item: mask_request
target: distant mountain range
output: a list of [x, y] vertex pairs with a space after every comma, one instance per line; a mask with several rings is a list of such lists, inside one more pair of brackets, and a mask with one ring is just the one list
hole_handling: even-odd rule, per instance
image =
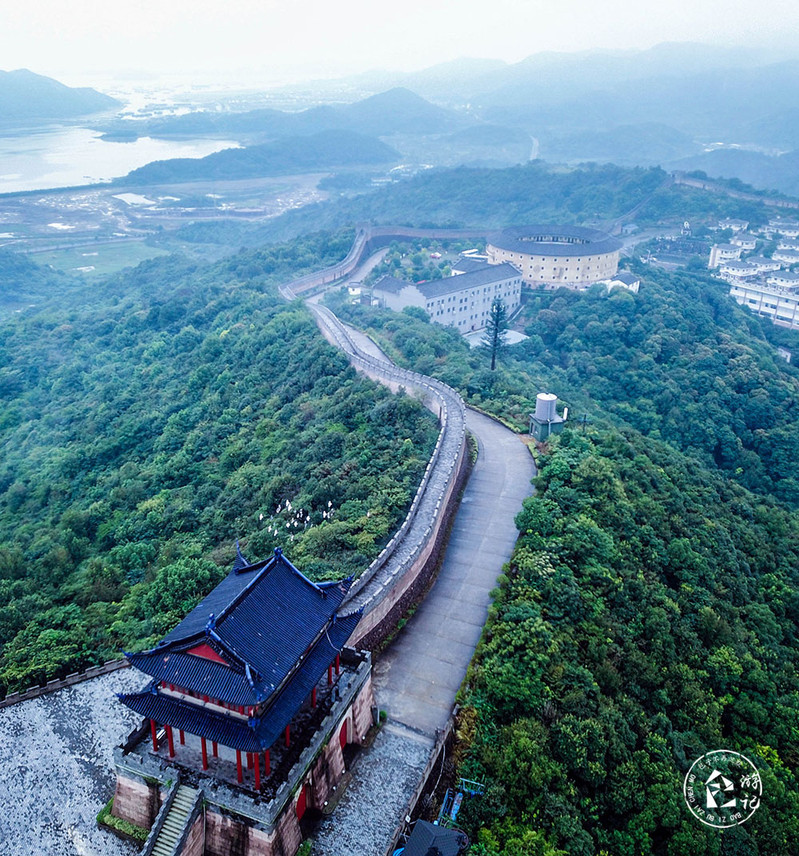
[[612, 162], [627, 166], [661, 166], [667, 169], [701, 168], [713, 176], [737, 176], [762, 188], [797, 193], [796, 157], [782, 154], [799, 150], [799, 60], [762, 49], [731, 48], [685, 43], [668, 43], [643, 51], [595, 51], [580, 53], [538, 53], [512, 65], [495, 60], [461, 59], [411, 73], [370, 72], [335, 81], [312, 83], [313, 88], [339, 100], [343, 91], [362, 98], [349, 104], [324, 105], [297, 112], [263, 109], [240, 112], [201, 112], [134, 123], [116, 123], [105, 130], [121, 135], [182, 136], [232, 136], [246, 143], [261, 143], [337, 130], [379, 138], [400, 152], [405, 162], [441, 165], [507, 165], [538, 157], [554, 163]]
[[7, 125], [24, 121], [69, 119], [118, 108], [122, 103], [91, 88], [75, 88], [69, 87], [51, 78], [36, 74], [25, 69], [11, 71], [0, 71], [0, 124]]
[[289, 112], [266, 108], [242, 112], [196, 112], [179, 116], [170, 116], [133, 123], [129, 121], [113, 123], [105, 128], [108, 135], [172, 137], [217, 135], [245, 137], [264, 140], [289, 136], [306, 135], [333, 130], [348, 131], [371, 136], [388, 136], [399, 133], [432, 134], [454, 131], [469, 124], [469, 119], [456, 112], [433, 104], [406, 88], [395, 88], [350, 104], [318, 106], [298, 112]]

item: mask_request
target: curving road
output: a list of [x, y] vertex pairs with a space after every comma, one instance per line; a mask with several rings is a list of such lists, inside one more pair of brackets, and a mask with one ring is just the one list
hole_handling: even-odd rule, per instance
[[504, 563], [509, 560], [518, 534], [513, 520], [523, 501], [532, 491], [531, 480], [535, 473], [532, 456], [517, 435], [488, 417], [467, 409], [466, 427], [478, 440], [479, 454], [455, 518], [439, 574], [431, 590], [395, 641], [375, 665], [375, 691], [379, 706], [387, 710], [390, 719], [432, 736], [445, 726], [486, 620], [492, 590]]
[[[465, 426], [477, 438], [479, 454], [456, 514], [439, 573], [429, 593], [386, 652], [377, 661], [374, 671], [375, 694], [379, 707], [388, 713], [388, 721], [367, 753], [358, 760], [349, 787], [331, 817], [325, 820], [317, 833], [312, 852], [316, 856], [381, 856], [386, 850], [433, 750], [436, 732], [445, 727], [486, 620], [491, 592], [504, 563], [509, 560], [518, 533], [513, 522], [524, 498], [532, 492], [531, 480], [535, 473], [532, 457], [518, 435], [486, 416], [467, 409]], [[381, 350], [362, 333], [347, 326], [347, 338], [361, 352], [384, 364], [388, 381], [396, 370]]]

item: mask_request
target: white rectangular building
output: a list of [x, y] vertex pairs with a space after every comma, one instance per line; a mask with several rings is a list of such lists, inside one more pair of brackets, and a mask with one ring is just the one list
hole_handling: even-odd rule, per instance
[[[799, 330], [799, 281], [790, 286], [782, 286], [771, 284], [773, 277], [769, 277], [769, 282], [765, 284], [740, 281], [731, 284], [730, 294], [738, 303], [747, 307], [758, 314], [770, 317], [775, 324]], [[782, 272], [782, 277], [793, 276], [788, 272]]]
[[374, 285], [373, 295], [383, 306], [398, 311], [411, 306], [423, 308], [433, 322], [454, 327], [464, 334], [485, 327], [493, 300], [501, 299], [509, 316], [519, 307], [521, 300], [522, 274], [511, 264], [489, 265], [485, 264], [469, 272], [420, 283], [413, 283], [388, 276], [382, 278]]

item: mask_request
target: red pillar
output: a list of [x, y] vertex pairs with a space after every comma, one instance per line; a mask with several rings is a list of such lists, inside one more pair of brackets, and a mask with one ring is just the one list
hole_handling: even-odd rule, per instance
[[243, 781], [243, 775], [242, 762], [241, 751], [237, 749], [236, 751], [237, 767], [237, 780], [240, 785]]
[[268, 748], [265, 752], [265, 774], [267, 777], [271, 775], [271, 758], [270, 751]]
[[285, 746], [288, 747], [290, 746], [290, 724], [287, 724], [285, 730]]
[[151, 734], [153, 750], [155, 752], [159, 751], [158, 750], [157, 725], [155, 721], [151, 719], [150, 721], [151, 727]]
[[332, 676], [332, 663], [328, 668], [328, 685], [332, 685], [333, 681]]
[[212, 741], [212, 754], [214, 758], [218, 758], [218, 745], [216, 741]]
[[246, 755], [247, 769], [250, 770], [253, 768], [253, 754], [248, 752]]
[[166, 730], [168, 741], [169, 758], [175, 758], [175, 752], [173, 738], [173, 731], [171, 725], [166, 725]]
[[185, 734], [184, 732], [181, 728], [179, 731], [179, 741], [181, 745], [185, 745]]
[[316, 708], [317, 698], [317, 690], [315, 686], [312, 690], [311, 700], [312, 706], [312, 707]]
[[335, 665], [336, 675], [340, 675], [340, 654], [337, 654], [335, 660]]
[[255, 786], [256, 790], [260, 790], [261, 785], [260, 772], [260, 753], [254, 753], [254, 761], [255, 767], [254, 771], [255, 781]]
[[202, 766], [203, 770], [208, 770], [207, 745], [206, 740], [203, 736], [201, 739], [202, 755]]

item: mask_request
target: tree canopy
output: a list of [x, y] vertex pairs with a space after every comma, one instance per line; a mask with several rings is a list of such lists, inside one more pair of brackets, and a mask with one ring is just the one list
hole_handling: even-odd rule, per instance
[[438, 433], [434, 418], [418, 403], [356, 376], [344, 357], [325, 342], [302, 304], [285, 305], [273, 284], [345, 256], [351, 236], [315, 236], [295, 244], [239, 254], [208, 266], [164, 256], [106, 281], [84, 306], [85, 295], [53, 294], [57, 301], [3, 323], [0, 350], [0, 446], [0, 690], [27, 687], [153, 642], [169, 629], [228, 571], [238, 538], [253, 561], [280, 546], [313, 579], [360, 574], [398, 526], [416, 490]]

